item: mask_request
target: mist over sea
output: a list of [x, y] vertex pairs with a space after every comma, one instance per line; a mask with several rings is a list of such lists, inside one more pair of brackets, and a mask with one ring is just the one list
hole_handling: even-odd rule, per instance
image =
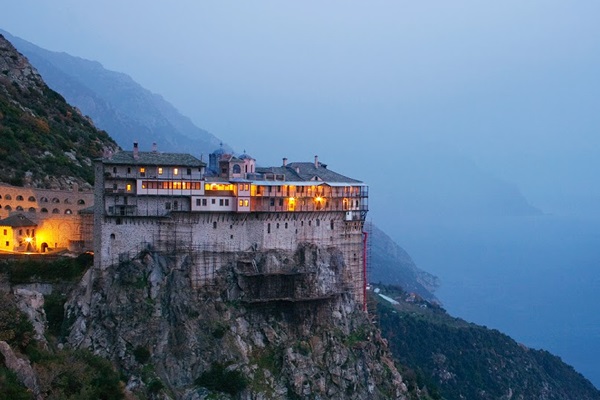
[[589, 379], [596, 387], [600, 387], [600, 218], [539, 215], [523, 217], [442, 218], [428, 222], [403, 216], [400, 223], [391, 233], [413, 258], [419, 267], [438, 276], [443, 284], [436, 294], [450, 314], [472, 322], [502, 331], [528, 347], [545, 349], [560, 357]]

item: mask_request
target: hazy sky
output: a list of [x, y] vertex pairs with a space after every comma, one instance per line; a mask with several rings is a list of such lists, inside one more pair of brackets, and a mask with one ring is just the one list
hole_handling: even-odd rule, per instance
[[600, 1], [511, 0], [499, 2], [463, 1], [251, 1], [247, 2], [180, 0], [176, 2], [55, 0], [51, 1], [20, 0], [5, 3], [0, 14], [0, 27], [48, 50], [62, 51], [102, 63], [106, 68], [127, 73], [146, 88], [161, 94], [200, 127], [207, 129], [240, 151], [245, 149], [263, 164], [278, 164], [283, 156], [293, 160], [311, 160], [316, 153], [334, 169], [364, 180], [376, 181], [383, 176], [391, 177], [404, 155], [432, 146], [467, 156], [486, 171], [516, 184], [533, 203], [552, 210], [572, 194], [583, 202], [600, 201], [597, 177], [600, 118]]

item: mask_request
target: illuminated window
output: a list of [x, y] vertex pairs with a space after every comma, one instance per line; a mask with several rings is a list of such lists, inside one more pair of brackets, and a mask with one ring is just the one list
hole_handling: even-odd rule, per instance
[[132, 189], [132, 185], [131, 184], [128, 184], [126, 185], [126, 189], [129, 193]]
[[178, 168], [174, 168], [173, 171], [174, 175], [178, 175], [179, 171], [178, 172]]
[[158, 174], [161, 175], [163, 174], [163, 169], [164, 168], [160, 167], [158, 169]]
[[140, 167], [139, 171], [141, 176], [145, 176], [146, 171], [145, 167]]
[[244, 205], [244, 204], [243, 200], [239, 200], [239, 205], [240, 207]]
[[244, 206], [247, 206], [245, 207], [249, 206], [249, 200], [244, 200]]

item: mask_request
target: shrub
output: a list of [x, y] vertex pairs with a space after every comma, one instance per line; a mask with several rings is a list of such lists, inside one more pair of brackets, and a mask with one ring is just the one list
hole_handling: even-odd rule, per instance
[[195, 384], [206, 388], [213, 391], [217, 391], [229, 394], [233, 396], [237, 395], [247, 387], [248, 383], [246, 379], [241, 372], [234, 370], [233, 371], [227, 370], [225, 365], [218, 363], [214, 363], [211, 369], [202, 373], [202, 375], [195, 380]]
[[149, 360], [151, 355], [149, 350], [143, 346], [139, 346], [134, 349], [133, 354], [135, 358], [136, 361], [141, 364], [146, 364]]

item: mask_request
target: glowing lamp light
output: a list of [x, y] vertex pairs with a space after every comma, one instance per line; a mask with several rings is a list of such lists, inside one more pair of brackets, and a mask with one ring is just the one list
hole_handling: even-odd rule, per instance
[[32, 242], [32, 238], [31, 237], [27, 237], [26, 239], [25, 237], [25, 240], [27, 243], [31, 243]]
[[316, 202], [320, 202], [322, 201], [322, 197], [321, 196], [317, 196], [315, 199]]

